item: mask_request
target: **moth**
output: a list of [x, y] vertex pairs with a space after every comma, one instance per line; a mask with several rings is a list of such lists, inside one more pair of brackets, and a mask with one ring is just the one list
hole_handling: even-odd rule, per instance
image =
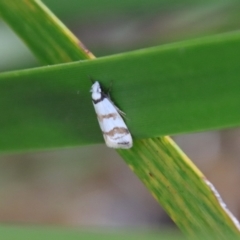
[[126, 125], [121, 116], [121, 114], [123, 115], [124, 113], [116, 107], [109, 97], [109, 95], [103, 92], [100, 85], [98, 81], [95, 81], [92, 86], [90, 92], [92, 92], [92, 100], [95, 111], [96, 112], [98, 121], [103, 134], [104, 139], [107, 146], [111, 148], [120, 148], [127, 149], [131, 148], [133, 144], [131, 135]]

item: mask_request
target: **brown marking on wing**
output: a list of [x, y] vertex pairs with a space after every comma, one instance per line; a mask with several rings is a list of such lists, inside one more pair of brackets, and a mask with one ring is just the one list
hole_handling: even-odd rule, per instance
[[113, 118], [115, 120], [117, 118], [118, 114], [116, 113], [112, 113], [108, 114], [102, 115], [97, 115], [99, 121], [103, 121], [101, 120], [106, 119]]
[[129, 134], [129, 130], [123, 127], [116, 127], [111, 130], [107, 132], [103, 132], [104, 135], [105, 133], [105, 135], [113, 137], [115, 134], [127, 134], [125, 135]]

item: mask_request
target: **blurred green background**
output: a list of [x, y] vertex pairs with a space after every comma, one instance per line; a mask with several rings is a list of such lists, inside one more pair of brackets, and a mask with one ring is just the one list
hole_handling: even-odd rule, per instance
[[[104, 145], [92, 146], [13, 155], [2, 155], [0, 161], [0, 222], [5, 223], [64, 226], [93, 229], [101, 227], [139, 229], [158, 228], [163, 229], [176, 228], [172, 222], [144, 187], [115, 152]], [[229, 0], [215, 1], [163, 0], [138, 1], [134, 0], [122, 1], [96, 0], [46, 0], [43, 1], [84, 44], [98, 57], [198, 37], [239, 30], [240, 10], [240, 1]], [[239, 159], [240, 129], [228, 129], [230, 130], [191, 134], [173, 137], [185, 152], [196, 164], [217, 188], [230, 209], [236, 217], [240, 218], [240, 194], [235, 190], [240, 178], [240, 163]], [[5, 23], [0, 20], [0, 71], [6, 71], [41, 66], [24, 44], [11, 30]]]

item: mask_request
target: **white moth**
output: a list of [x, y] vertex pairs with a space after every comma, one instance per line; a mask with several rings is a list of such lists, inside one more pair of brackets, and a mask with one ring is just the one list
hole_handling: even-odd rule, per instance
[[120, 114], [123, 114], [114, 104], [110, 99], [108, 95], [104, 93], [101, 89], [99, 82], [96, 81], [92, 86], [90, 92], [92, 92], [92, 99], [93, 105], [95, 109], [100, 127], [101, 128], [106, 145], [111, 148], [120, 148], [127, 149], [132, 147], [132, 138], [130, 133]]

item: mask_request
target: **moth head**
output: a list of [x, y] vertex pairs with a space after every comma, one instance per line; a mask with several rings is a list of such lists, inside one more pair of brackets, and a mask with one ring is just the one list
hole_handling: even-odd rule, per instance
[[100, 85], [98, 81], [96, 81], [92, 86], [90, 92], [95, 93], [101, 93], [101, 89]]

